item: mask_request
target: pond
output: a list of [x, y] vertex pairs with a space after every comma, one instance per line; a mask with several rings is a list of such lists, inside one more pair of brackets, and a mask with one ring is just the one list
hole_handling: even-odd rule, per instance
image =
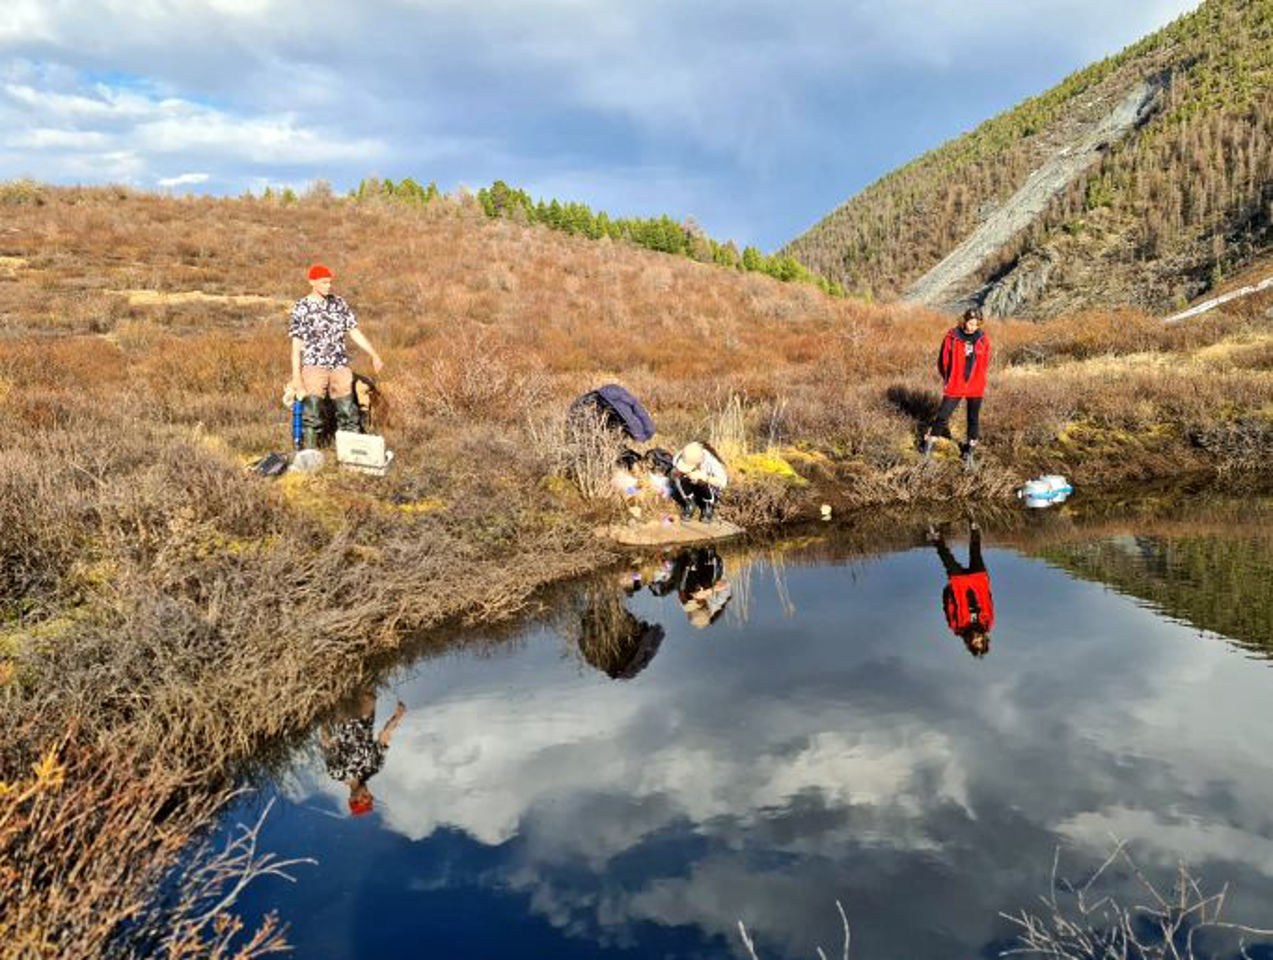
[[[839, 955], [843, 937], [838, 900], [851, 927], [854, 958], [997, 957], [1020, 932], [1003, 914], [1039, 912], [1053, 876], [1086, 880], [1121, 840], [1146, 879], [1169, 891], [1181, 859], [1208, 893], [1228, 885], [1225, 919], [1273, 926], [1273, 669], [1273, 536], [1265, 503], [1171, 513], [1072, 510], [931, 528], [923, 518], [854, 520], [774, 542], [651, 556], [554, 594], [546, 614], [500, 636], [460, 637], [446, 652], [399, 664], [328, 720], [227, 817], [250, 822], [273, 797], [260, 846], [283, 856], [314, 857], [292, 884], [267, 876], [251, 886], [239, 906], [248, 924], [277, 909], [302, 957], [746, 957], [738, 926], [743, 921], [761, 958]], [[1129, 906], [1151, 900], [1122, 860], [1096, 884]]]

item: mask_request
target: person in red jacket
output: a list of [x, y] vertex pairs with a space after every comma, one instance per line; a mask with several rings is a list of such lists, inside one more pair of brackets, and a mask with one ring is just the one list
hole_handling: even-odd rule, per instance
[[965, 460], [971, 467], [973, 454], [979, 442], [979, 420], [991, 356], [990, 340], [982, 328], [984, 318], [980, 308], [974, 307], [965, 311], [959, 325], [947, 332], [942, 342], [938, 357], [938, 368], [944, 383], [944, 396], [935, 419], [925, 431], [922, 441], [922, 451], [926, 457], [931, 452], [934, 434], [949, 436], [949, 422], [961, 399], [966, 403], [967, 427], [967, 442], [961, 450]]
[[970, 522], [969, 564], [966, 568], [958, 563], [940, 533], [930, 527], [927, 537], [934, 544], [947, 574], [948, 582], [943, 592], [942, 604], [948, 627], [957, 636], [961, 638], [970, 654], [975, 657], [982, 657], [988, 654], [990, 646], [990, 634], [994, 624], [994, 609], [989, 577], [981, 554], [981, 532], [976, 522]]

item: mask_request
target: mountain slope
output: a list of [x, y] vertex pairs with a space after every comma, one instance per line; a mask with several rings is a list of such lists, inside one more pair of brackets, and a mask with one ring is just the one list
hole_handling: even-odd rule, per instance
[[[1258, 257], [1273, 236], [1273, 0], [1208, 0], [1196, 10], [1113, 57], [1080, 71], [1058, 85], [886, 176], [843, 205], [783, 250], [853, 291], [894, 299], [913, 289], [915, 300], [948, 305], [967, 299], [983, 300], [992, 311], [1042, 318], [1096, 304], [1134, 304], [1159, 311], [1190, 300]], [[924, 277], [965, 243], [975, 248], [946, 277]], [[1132, 121], [1096, 134], [1129, 101], [1140, 104]], [[1053, 187], [1032, 205], [1019, 202], [1037, 180]], [[1146, 102], [1136, 96], [1141, 84], [1155, 95]]]

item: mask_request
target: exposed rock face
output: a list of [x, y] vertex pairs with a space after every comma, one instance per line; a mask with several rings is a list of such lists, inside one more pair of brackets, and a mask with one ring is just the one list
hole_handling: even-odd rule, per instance
[[1055, 254], [1045, 249], [1022, 258], [1011, 271], [998, 280], [986, 286], [977, 297], [986, 313], [993, 316], [1011, 316], [1019, 314], [1024, 306], [1041, 297], [1056, 264]]
[[1037, 169], [1011, 198], [988, 216], [959, 246], [914, 284], [903, 298], [910, 302], [938, 306], [958, 302], [969, 281], [984, 269], [993, 256], [1044, 213], [1050, 203], [1090, 167], [1100, 160], [1103, 152], [1146, 120], [1159, 104], [1161, 89], [1156, 83], [1140, 82], [1135, 85], [1106, 117], [1085, 130], [1069, 145], [1059, 150]]

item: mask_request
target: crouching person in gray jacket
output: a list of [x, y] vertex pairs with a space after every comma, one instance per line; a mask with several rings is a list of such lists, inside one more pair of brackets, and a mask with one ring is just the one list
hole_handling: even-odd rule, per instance
[[672, 497], [681, 508], [682, 519], [688, 521], [692, 519], [696, 508], [700, 511], [701, 519], [705, 522], [710, 522], [728, 481], [726, 470], [721, 458], [707, 443], [690, 442], [675, 456], [670, 477], [670, 486]]

